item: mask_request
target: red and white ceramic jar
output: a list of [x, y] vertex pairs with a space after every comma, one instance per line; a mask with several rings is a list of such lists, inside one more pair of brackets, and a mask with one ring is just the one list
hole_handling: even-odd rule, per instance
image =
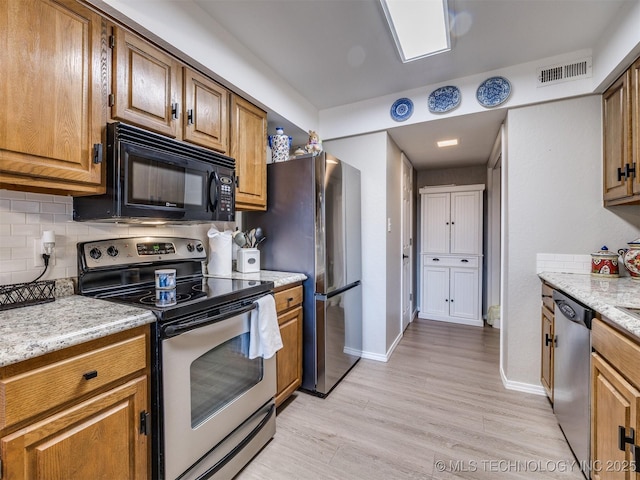
[[632, 242], [628, 242], [629, 249], [621, 249], [618, 253], [623, 256], [623, 260], [624, 264], [630, 275], [632, 279], [640, 280], [640, 237]]
[[601, 250], [591, 254], [592, 259], [591, 262], [591, 275], [599, 277], [619, 277], [619, 262], [618, 253], [609, 251], [607, 247], [603, 246]]

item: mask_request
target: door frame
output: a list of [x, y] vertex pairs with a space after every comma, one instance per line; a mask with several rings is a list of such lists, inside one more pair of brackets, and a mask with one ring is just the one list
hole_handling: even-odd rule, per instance
[[[413, 289], [414, 284], [413, 279], [414, 274], [413, 239], [414, 192], [413, 185], [413, 166], [403, 152], [402, 155], [402, 172], [401, 203], [402, 207], [401, 218], [401, 250], [402, 258], [400, 320], [400, 331], [404, 332], [408, 325], [413, 321], [415, 309], [415, 293]], [[409, 198], [405, 203], [405, 194]], [[405, 254], [409, 258], [404, 258]], [[408, 272], [404, 271], [408, 268]]]

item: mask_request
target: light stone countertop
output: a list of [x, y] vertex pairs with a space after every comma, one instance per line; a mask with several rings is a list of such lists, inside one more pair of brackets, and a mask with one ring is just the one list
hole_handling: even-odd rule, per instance
[[640, 281], [631, 279], [631, 277], [607, 278], [595, 277], [588, 274], [574, 274], [541, 272], [538, 276], [553, 286], [598, 312], [622, 328], [640, 339], [640, 319], [616, 307], [636, 308], [640, 310]]
[[59, 298], [52, 302], [8, 310], [0, 311], [0, 366], [4, 366], [98, 338], [156, 321], [155, 315], [149, 310], [114, 303], [78, 295], [72, 295]]
[[307, 276], [302, 273], [285, 272], [277, 271], [261, 270], [260, 272], [250, 273], [243, 273], [234, 271], [229, 275], [210, 275], [213, 277], [229, 278], [250, 280], [269, 281], [274, 282], [274, 288], [276, 288], [290, 284], [306, 280]]
[[[71, 295], [58, 298], [53, 302], [8, 310], [0, 311], [0, 367], [21, 361], [142, 325], [155, 322], [156, 318], [152, 311], [79, 295]], [[243, 273], [235, 272], [224, 278], [233, 278], [274, 282], [274, 288], [302, 281], [307, 278], [305, 274], [263, 270], [255, 273]], [[61, 285], [56, 284], [57, 294], [61, 293]], [[62, 294], [67, 294], [73, 291], [72, 283], [70, 289]]]

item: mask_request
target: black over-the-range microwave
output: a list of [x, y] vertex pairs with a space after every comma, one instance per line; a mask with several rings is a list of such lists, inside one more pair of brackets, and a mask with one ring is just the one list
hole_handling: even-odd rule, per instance
[[107, 124], [106, 164], [106, 194], [73, 198], [73, 218], [77, 221], [148, 223], [193, 223], [213, 221], [235, 221], [235, 160], [222, 154], [119, 122]]

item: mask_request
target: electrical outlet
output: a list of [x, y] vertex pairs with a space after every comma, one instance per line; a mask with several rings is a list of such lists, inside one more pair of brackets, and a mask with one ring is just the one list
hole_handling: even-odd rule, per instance
[[[44, 260], [42, 256], [44, 250], [41, 238], [34, 238], [33, 241], [34, 248], [33, 250], [34, 256], [33, 258], [35, 267], [44, 267]], [[49, 267], [55, 266], [55, 248], [54, 248], [49, 260]]]

